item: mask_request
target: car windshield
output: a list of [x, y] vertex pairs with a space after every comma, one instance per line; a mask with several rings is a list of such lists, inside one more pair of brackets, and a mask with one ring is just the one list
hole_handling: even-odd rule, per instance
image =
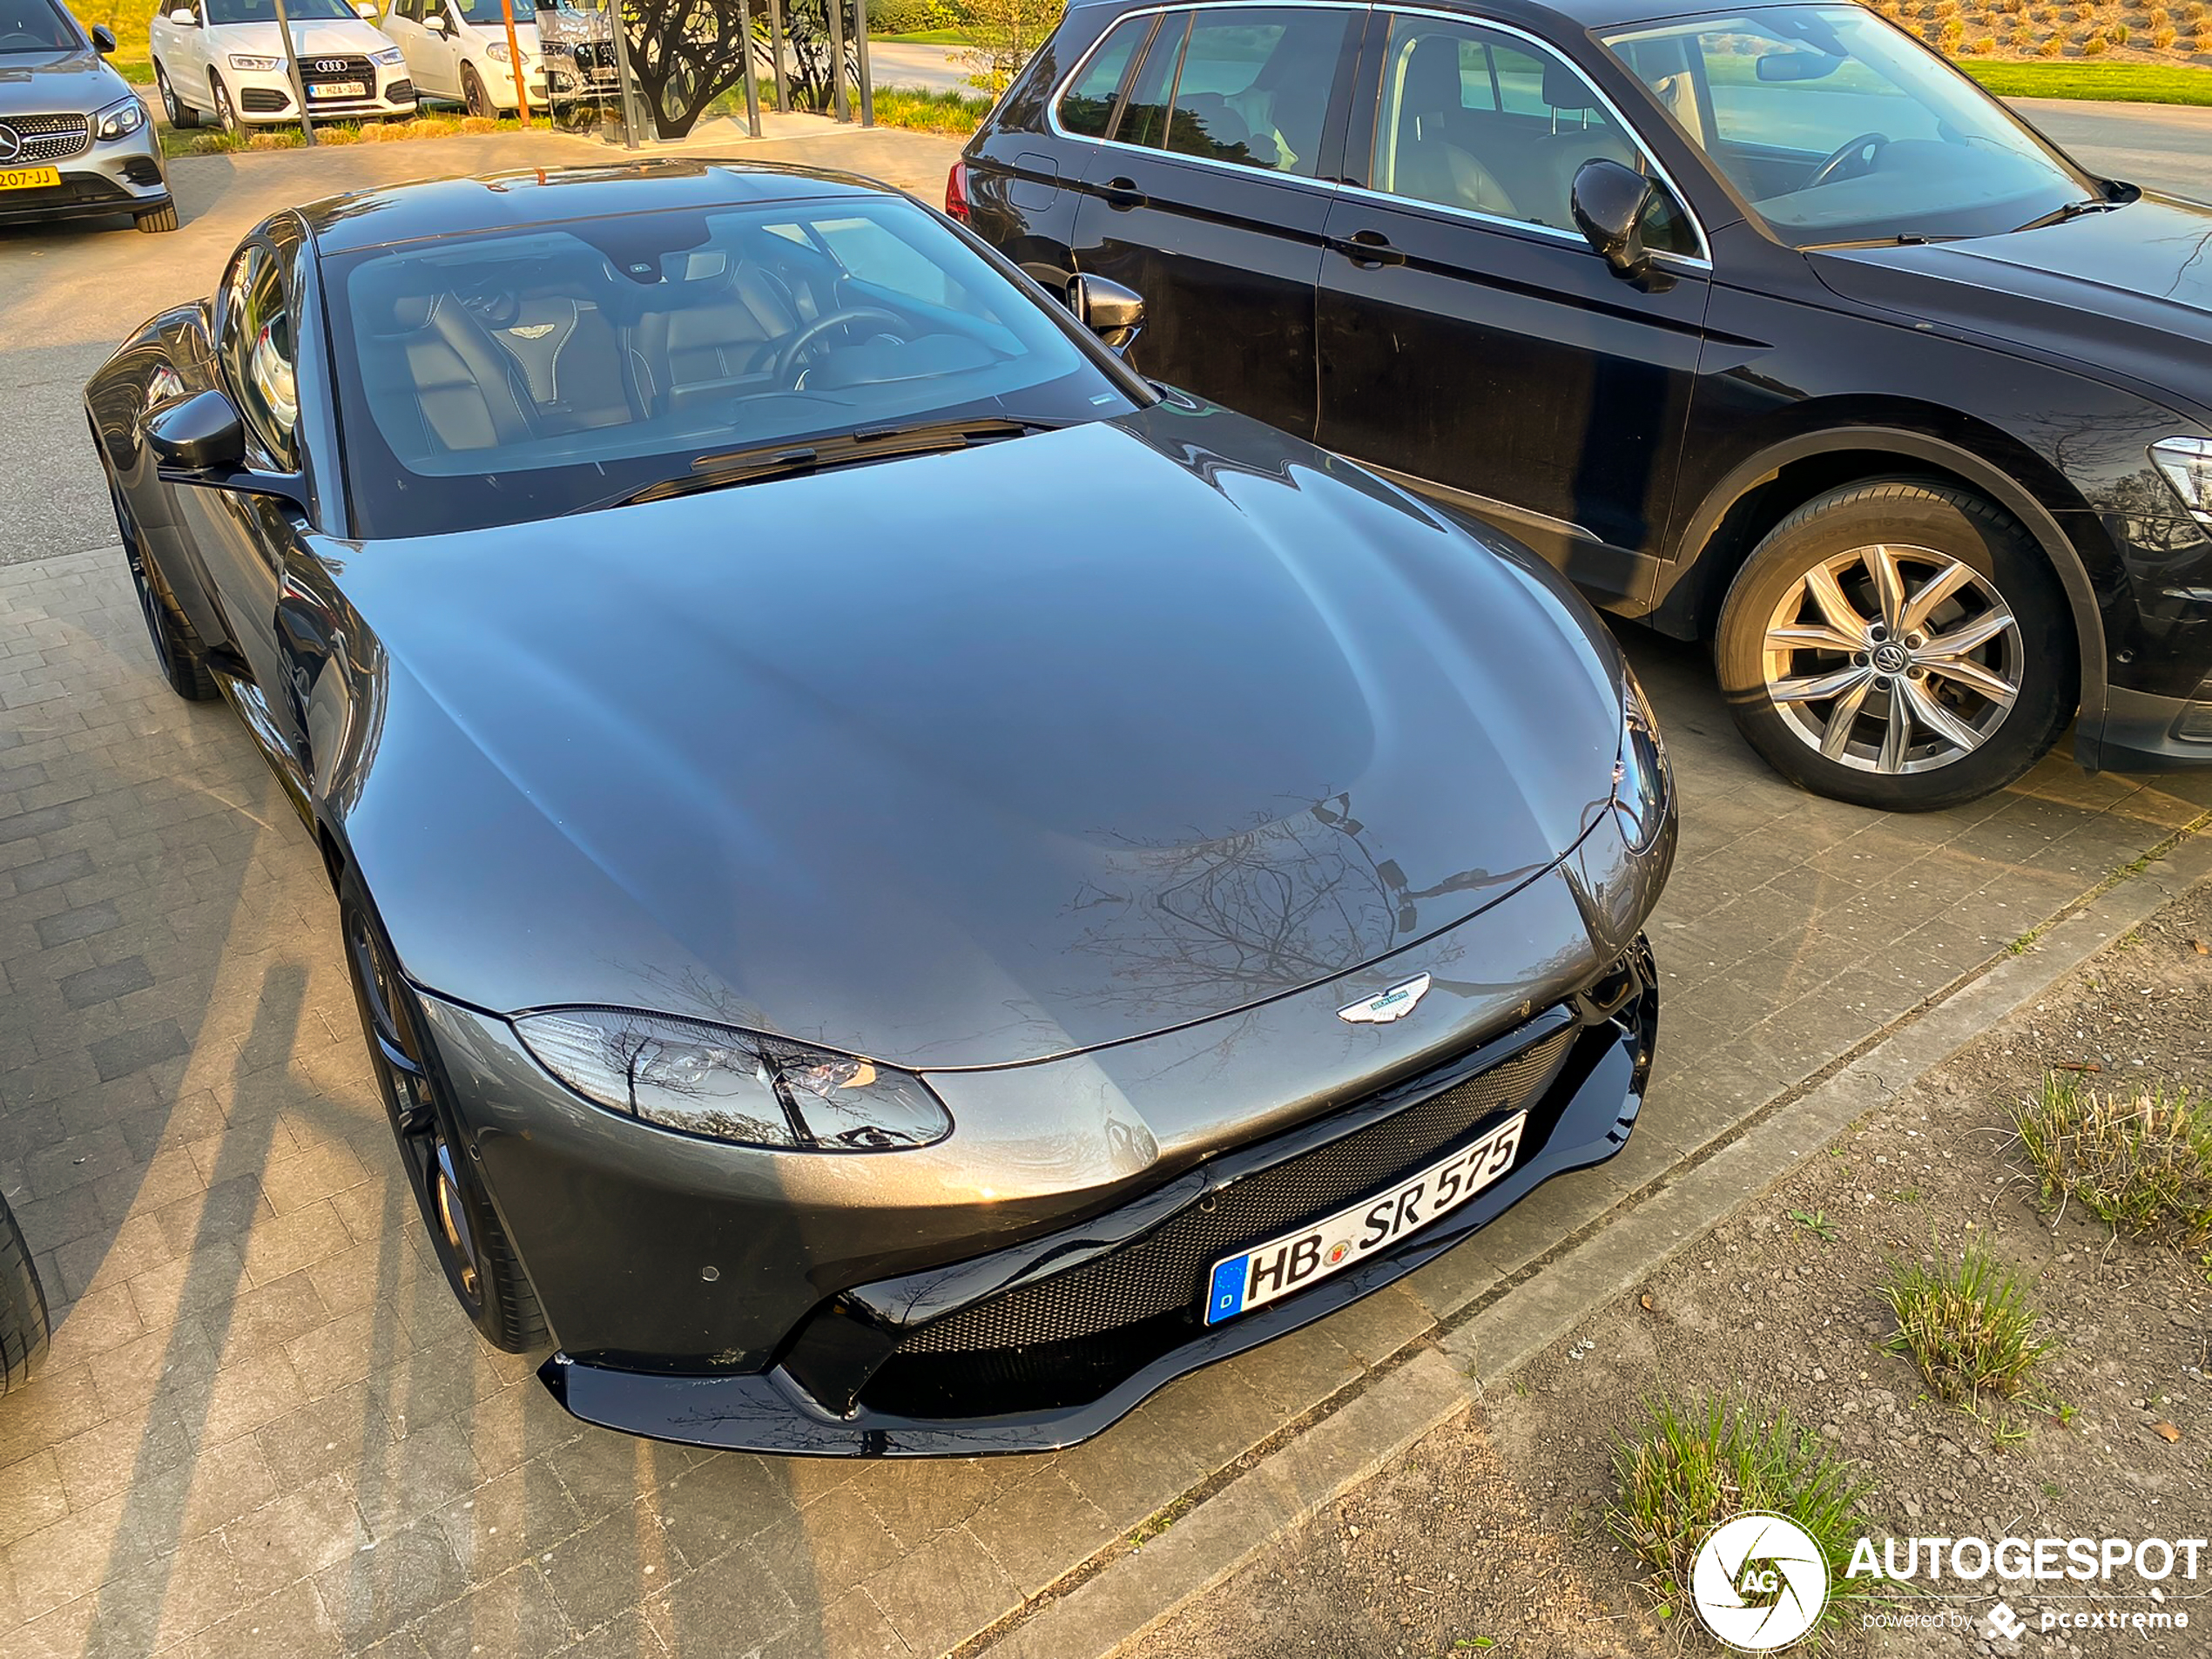
[[1072, 319], [1037, 303], [919, 205], [890, 198], [850, 197], [740, 207], [665, 211], [380, 247], [331, 261], [329, 289], [341, 311], [332, 331], [350, 500], [362, 536], [410, 536], [547, 517], [698, 480], [730, 458], [940, 420], [1054, 426], [1126, 413], [1148, 398], [1142, 383], [1089, 345]]
[[[206, 19], [212, 24], [275, 23], [277, 16], [274, 0], [206, 0]], [[357, 15], [345, 0], [287, 0], [286, 13], [290, 24], [335, 20], [357, 21]]]
[[[502, 0], [449, 0], [470, 23], [496, 29], [502, 29], [509, 12]], [[519, 25], [536, 26], [536, 8], [527, 0], [507, 0], [512, 6], [513, 19]]]
[[1871, 12], [1853, 4], [1748, 10], [1642, 25], [1607, 34], [1604, 40], [1775, 233], [1797, 246], [2000, 233], [2101, 192], [1975, 84]]
[[77, 32], [49, 0], [0, 0], [0, 54], [49, 52], [76, 50], [79, 44]]

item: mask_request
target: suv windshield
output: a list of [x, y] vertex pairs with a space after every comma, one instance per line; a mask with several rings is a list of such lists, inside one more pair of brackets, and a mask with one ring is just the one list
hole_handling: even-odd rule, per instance
[[1054, 426], [1126, 413], [1149, 399], [1142, 383], [1090, 345], [1072, 318], [1035, 301], [921, 207], [895, 199], [851, 199], [642, 213], [374, 248], [330, 262], [334, 355], [352, 506], [363, 536], [409, 536], [543, 518], [698, 479], [730, 458], [941, 420]]
[[[227, 24], [274, 23], [277, 17], [274, 0], [207, 0], [206, 17], [210, 24]], [[287, 0], [286, 15], [293, 25], [315, 21], [360, 21], [347, 0]]]
[[1799, 246], [1921, 237], [1981, 236], [2013, 229], [2100, 192], [1970, 80], [1858, 4], [1762, 9], [1680, 19], [1610, 32], [1604, 40], [1777, 236]]
[[0, 0], [0, 55], [17, 53], [44, 53], [78, 50], [79, 43], [76, 31], [49, 0]]

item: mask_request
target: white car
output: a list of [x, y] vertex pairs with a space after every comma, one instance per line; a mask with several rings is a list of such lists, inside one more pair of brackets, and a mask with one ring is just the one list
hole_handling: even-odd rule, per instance
[[[515, 111], [519, 105], [502, 0], [395, 0], [381, 28], [403, 53], [411, 77], [421, 96], [458, 101], [475, 116]], [[514, 44], [519, 50], [531, 108], [546, 108], [547, 85], [534, 6], [527, 0], [513, 0]]]
[[[149, 25], [150, 53], [164, 113], [172, 127], [188, 128], [207, 122], [226, 128], [297, 121], [300, 115], [289, 78], [273, 0], [162, 0]], [[383, 118], [414, 114], [417, 102], [402, 53], [372, 26], [373, 0], [287, 0], [286, 8], [308, 105], [317, 118]]]

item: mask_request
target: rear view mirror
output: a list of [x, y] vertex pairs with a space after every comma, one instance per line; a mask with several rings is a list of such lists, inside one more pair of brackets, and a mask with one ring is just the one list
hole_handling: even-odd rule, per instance
[[1817, 51], [1788, 51], [1760, 55], [1754, 60], [1756, 78], [1763, 82], [1792, 82], [1820, 79], [1836, 71], [1845, 59]]
[[295, 474], [266, 473], [247, 467], [244, 429], [239, 411], [224, 393], [211, 388], [156, 407], [145, 420], [141, 431], [163, 482], [283, 498], [304, 509], [308, 505], [305, 480]]
[[1653, 181], [1615, 160], [1595, 158], [1585, 162], [1574, 177], [1570, 201], [1572, 214], [1583, 236], [1618, 276], [1631, 280], [1645, 278], [1652, 269], [1652, 257], [1643, 243], [1641, 226], [1658, 186]]
[[98, 54], [105, 56], [113, 53], [117, 48], [117, 38], [111, 28], [104, 24], [92, 26], [89, 35]]
[[1076, 317], [1117, 355], [1125, 354], [1141, 331], [1145, 313], [1143, 297], [1126, 287], [1094, 274], [1082, 273], [1072, 278], [1068, 289], [1068, 304]]

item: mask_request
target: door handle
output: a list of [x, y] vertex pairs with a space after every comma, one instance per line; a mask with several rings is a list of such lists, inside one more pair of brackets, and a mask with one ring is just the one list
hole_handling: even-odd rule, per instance
[[1146, 205], [1149, 199], [1137, 187], [1135, 180], [1126, 177], [1119, 177], [1109, 180], [1102, 188], [1102, 195], [1109, 206], [1117, 208], [1132, 208]]
[[1328, 246], [1349, 258], [1355, 266], [1368, 268], [1406, 264], [1407, 256], [1393, 246], [1385, 234], [1375, 230], [1361, 230], [1350, 238], [1329, 238]]

